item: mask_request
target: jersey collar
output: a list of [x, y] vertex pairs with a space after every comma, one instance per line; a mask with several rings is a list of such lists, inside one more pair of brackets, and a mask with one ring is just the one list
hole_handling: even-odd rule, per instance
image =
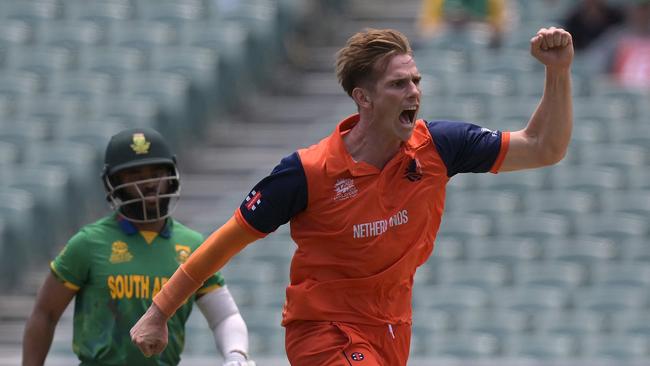
[[[116, 219], [121, 229], [125, 234], [130, 235], [134, 235], [140, 232], [139, 231], [138, 228], [130, 221], [126, 219], [121, 216], [116, 214]], [[173, 220], [167, 217], [165, 224], [162, 229], [159, 233], [160, 236], [167, 239], [171, 237], [172, 233], [173, 225]]]
[[[380, 170], [378, 168], [364, 162], [355, 162], [350, 155], [344, 143], [342, 136], [349, 131], [359, 122], [360, 118], [358, 113], [346, 118], [338, 124], [335, 130], [330, 136], [327, 147], [326, 166], [326, 171], [331, 175], [337, 175], [346, 171], [349, 171], [351, 175], [356, 177], [368, 175], [379, 174]], [[398, 154], [405, 154], [412, 158], [415, 154], [415, 151], [426, 143], [413, 136], [403, 145]], [[415, 123], [423, 123], [420, 119]]]

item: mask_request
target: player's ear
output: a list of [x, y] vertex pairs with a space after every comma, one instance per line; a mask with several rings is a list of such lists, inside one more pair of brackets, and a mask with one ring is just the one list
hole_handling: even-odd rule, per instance
[[352, 93], [352, 97], [359, 106], [366, 107], [370, 106], [372, 102], [369, 94], [365, 89], [358, 87], [357, 87], [353, 89]]

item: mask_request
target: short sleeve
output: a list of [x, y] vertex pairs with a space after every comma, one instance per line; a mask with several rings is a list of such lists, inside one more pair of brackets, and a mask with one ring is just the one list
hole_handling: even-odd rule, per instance
[[226, 284], [224, 278], [220, 272], [218, 272], [211, 276], [210, 276], [196, 292], [197, 295], [200, 296], [222, 287]]
[[294, 216], [305, 209], [307, 204], [307, 183], [304, 170], [298, 154], [294, 153], [282, 159], [279, 165], [274, 168], [270, 175], [261, 180], [250, 192], [241, 204], [236, 214], [237, 219], [255, 234], [262, 237], [274, 231], [280, 226], [286, 223]]
[[86, 233], [82, 231], [72, 237], [63, 249], [51, 263], [50, 266], [54, 275], [68, 287], [77, 290], [85, 284], [89, 275], [89, 269], [90, 259], [88, 253], [89, 244]]
[[481, 127], [471, 123], [443, 121], [427, 122], [427, 126], [437, 150], [447, 168], [447, 174], [450, 178], [456, 174], [469, 172], [478, 173], [493, 171], [501, 160], [507, 144], [503, 143], [504, 133]]

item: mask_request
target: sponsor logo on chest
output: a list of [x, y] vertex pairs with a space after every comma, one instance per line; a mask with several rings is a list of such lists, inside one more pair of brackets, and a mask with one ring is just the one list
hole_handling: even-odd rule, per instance
[[354, 184], [353, 180], [349, 178], [342, 178], [337, 180], [334, 186], [334, 201], [340, 201], [355, 197], [358, 193], [358, 189]]

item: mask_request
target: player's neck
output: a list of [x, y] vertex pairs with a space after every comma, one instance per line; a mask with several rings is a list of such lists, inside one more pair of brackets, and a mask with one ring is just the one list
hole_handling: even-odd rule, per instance
[[165, 224], [165, 219], [164, 219], [149, 223], [138, 223], [134, 222], [133, 225], [140, 231], [149, 231], [158, 233], [158, 232], [162, 231], [163, 228]]
[[362, 161], [381, 169], [392, 159], [399, 150], [401, 145], [401, 141], [392, 139], [387, 139], [381, 131], [375, 128], [371, 128], [370, 123], [362, 119], [346, 134], [342, 137], [347, 150], [353, 159], [358, 162]]

